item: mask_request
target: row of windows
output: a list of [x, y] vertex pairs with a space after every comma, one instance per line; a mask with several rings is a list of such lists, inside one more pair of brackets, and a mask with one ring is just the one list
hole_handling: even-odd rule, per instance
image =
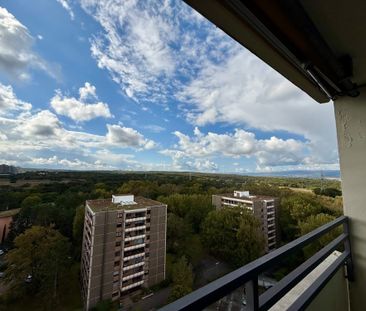
[[143, 280], [143, 276], [141, 275], [142, 276], [138, 276], [133, 278], [129, 280], [123, 281], [122, 285], [123, 287], [129, 285]]
[[[144, 217], [145, 215], [145, 213], [143, 212], [136, 212], [138, 213], [130, 214], [129, 213], [129, 218], [133, 218]], [[117, 215], [118, 218], [122, 218], [124, 213], [123, 212], [119, 212]], [[148, 215], [152, 212], [149, 210], [147, 210], [147, 213]], [[136, 216], [136, 215], [140, 215], [141, 216]], [[131, 215], [133, 216], [130, 216]]]

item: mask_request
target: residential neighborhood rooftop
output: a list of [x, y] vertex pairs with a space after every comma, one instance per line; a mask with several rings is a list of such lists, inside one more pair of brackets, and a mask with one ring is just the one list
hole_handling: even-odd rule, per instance
[[276, 199], [276, 197], [271, 196], [259, 195], [241, 196], [236, 196], [232, 193], [227, 193], [223, 194], [218, 194], [217, 196], [227, 197], [230, 198], [237, 199], [241, 199], [253, 201], [270, 200]]
[[134, 204], [124, 204], [114, 203], [113, 204], [112, 199], [105, 199], [87, 200], [86, 203], [92, 210], [94, 212], [100, 212], [108, 210], [117, 210], [136, 209], [149, 207], [165, 205], [163, 203], [150, 199], [139, 196], [136, 197], [134, 197]]

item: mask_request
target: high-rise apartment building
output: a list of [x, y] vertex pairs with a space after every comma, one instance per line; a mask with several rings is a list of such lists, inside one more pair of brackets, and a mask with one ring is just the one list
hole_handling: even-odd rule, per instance
[[146, 198], [129, 195], [113, 195], [111, 199], [103, 199], [86, 201], [81, 265], [82, 291], [85, 308], [90, 309], [102, 300], [109, 299], [122, 301], [127, 297], [143, 287], [149, 287], [165, 279], [166, 234], [167, 208], [165, 204]]
[[212, 195], [212, 203], [216, 208], [241, 206], [252, 211], [254, 215], [261, 223], [261, 229], [265, 238], [265, 251], [268, 252], [275, 249], [278, 241], [277, 222], [277, 214], [278, 198], [259, 195], [250, 195], [249, 191], [234, 191], [234, 194]]

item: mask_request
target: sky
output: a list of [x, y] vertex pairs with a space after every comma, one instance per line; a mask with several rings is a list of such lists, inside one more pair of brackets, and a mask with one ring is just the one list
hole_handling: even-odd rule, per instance
[[180, 0], [40, 0], [34, 1], [8, 0], [0, 2], [0, 162], [21, 167], [85, 170], [117, 170], [192, 171], [234, 173], [263, 172], [304, 169], [339, 169], [333, 105], [317, 103], [263, 62]]

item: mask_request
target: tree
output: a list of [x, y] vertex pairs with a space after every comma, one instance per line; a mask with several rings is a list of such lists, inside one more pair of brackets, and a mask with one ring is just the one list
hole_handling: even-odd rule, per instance
[[[261, 232], [259, 231], [260, 225], [258, 220], [248, 211], [242, 207], [227, 207], [211, 212], [207, 217], [202, 226], [202, 236], [204, 244], [210, 251], [214, 255], [226, 261], [234, 266], [240, 266], [258, 257], [263, 253], [264, 239]], [[254, 250], [245, 250], [249, 247]]]
[[28, 208], [36, 206], [42, 202], [41, 198], [37, 195], [30, 195], [23, 200], [21, 204], [21, 208]]
[[84, 220], [85, 209], [84, 206], [79, 206], [76, 210], [75, 215], [73, 221], [73, 237], [74, 251], [74, 255], [77, 260], [79, 260], [81, 255], [81, 248], [83, 236]]
[[211, 254], [231, 263], [233, 258], [236, 254], [237, 246], [236, 234], [239, 227], [240, 215], [240, 208], [223, 208], [209, 213], [202, 226], [202, 237], [204, 245], [208, 248]]
[[342, 196], [342, 191], [335, 188], [327, 188], [323, 189], [319, 188], [316, 188], [313, 190], [315, 194], [320, 195], [328, 196], [331, 197], [335, 198], [337, 196]]
[[264, 237], [262, 233], [259, 229], [261, 225], [260, 223], [253, 215], [246, 211], [246, 216], [241, 218], [239, 229], [237, 233], [238, 249], [237, 265], [242, 265], [246, 263], [250, 262], [258, 258], [263, 255], [264, 251], [265, 241]]
[[298, 223], [305, 220], [309, 216], [318, 214], [324, 211], [324, 207], [322, 206], [314, 195], [309, 195], [301, 193], [297, 193], [282, 198], [280, 203], [279, 212], [279, 221], [282, 239], [284, 242], [288, 242], [296, 238], [299, 234], [299, 230]]
[[189, 223], [191, 224], [193, 230], [197, 233], [200, 231], [201, 225], [203, 221], [210, 211], [214, 209], [211, 202], [211, 196], [207, 195], [189, 194], [173, 194], [166, 197], [158, 197], [158, 200], [167, 204], [168, 206], [169, 212], [173, 213], [178, 216], [185, 219]]
[[[6, 280], [10, 286], [9, 291], [20, 293], [27, 289], [33, 294], [38, 294], [42, 297], [45, 297], [51, 303], [55, 302], [57, 298], [59, 282], [60, 277], [67, 266], [69, 253], [69, 244], [66, 238], [56, 230], [49, 227], [35, 226], [29, 229], [14, 239], [14, 248], [6, 256], [7, 267], [6, 274]], [[28, 283], [24, 281], [28, 276]]]
[[191, 227], [184, 220], [184, 219], [170, 212], [167, 219], [167, 251], [177, 254], [181, 254], [182, 248], [186, 239], [192, 232]]
[[193, 283], [193, 279], [192, 266], [188, 263], [186, 258], [183, 256], [173, 265], [172, 270], [172, 279], [173, 283], [171, 296], [169, 300], [173, 301], [177, 299], [186, 295], [192, 291]]
[[117, 189], [117, 193], [132, 193], [132, 194], [141, 196], [154, 199], [157, 197], [158, 191], [158, 185], [156, 182], [144, 181], [134, 180], [130, 180]]
[[111, 300], [101, 300], [103, 301], [99, 301], [93, 309], [92, 307], [92, 311], [114, 311], [118, 309], [116, 308]]
[[20, 211], [14, 219], [11, 225], [10, 232], [10, 236], [11, 240], [22, 233], [33, 225], [48, 226], [52, 224], [57, 226], [59, 222], [59, 218], [58, 216], [62, 211], [58, 209], [51, 203], [41, 203], [37, 205], [29, 204], [27, 203], [22, 207]]
[[204, 254], [202, 243], [199, 235], [197, 234], [191, 234], [189, 235], [188, 235], [184, 242], [183, 246], [180, 252], [186, 256], [188, 261], [194, 266], [198, 264], [202, 258], [203, 258]]
[[[303, 221], [299, 223], [300, 233], [302, 235], [306, 234], [327, 223], [335, 219], [335, 217], [324, 213], [321, 213], [317, 215], [312, 215]], [[304, 248], [304, 253], [307, 258], [322, 248], [342, 233], [340, 228], [336, 228], [321, 237]]]

